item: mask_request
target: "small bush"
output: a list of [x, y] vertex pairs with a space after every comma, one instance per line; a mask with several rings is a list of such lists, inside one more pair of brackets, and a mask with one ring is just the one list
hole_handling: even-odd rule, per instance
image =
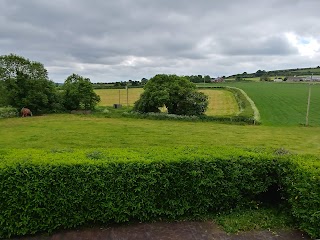
[[3, 107], [1, 108], [0, 109], [0, 118], [7, 118], [16, 117], [18, 116], [18, 112], [16, 108], [8, 107]]

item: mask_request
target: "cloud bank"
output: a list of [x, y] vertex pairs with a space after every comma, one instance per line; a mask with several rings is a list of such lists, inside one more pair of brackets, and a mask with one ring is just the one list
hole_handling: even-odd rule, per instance
[[73, 72], [90, 78], [92, 82], [104, 82], [138, 80], [144, 77], [149, 78], [158, 73], [174, 73], [180, 75], [208, 74], [212, 76], [230, 75], [241, 72], [255, 72], [259, 69], [269, 70], [290, 68], [318, 66], [320, 54], [320, 19], [318, 11], [320, 4], [319, 0], [276, 0], [262, 1], [246, 0], [214, 1], [200, 0], [196, 1], [170, 0], [157, 1], [153, 0], [94, 0], [90, 1], [80, 0], [35, 0], [23, 1], [1, 0], [0, 5], [0, 45], [1, 55], [13, 53], [43, 63], [49, 72], [49, 77], [56, 82], [62, 82]]

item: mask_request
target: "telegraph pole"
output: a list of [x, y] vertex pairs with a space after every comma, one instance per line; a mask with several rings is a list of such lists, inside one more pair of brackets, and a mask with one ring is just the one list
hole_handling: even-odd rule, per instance
[[127, 108], [129, 106], [128, 101], [128, 83], [126, 87], [127, 101]]
[[309, 85], [308, 100], [307, 108], [306, 119], [306, 126], [310, 125], [309, 124], [309, 111], [310, 107], [311, 95], [311, 84], [313, 77], [313, 73], [312, 73]]

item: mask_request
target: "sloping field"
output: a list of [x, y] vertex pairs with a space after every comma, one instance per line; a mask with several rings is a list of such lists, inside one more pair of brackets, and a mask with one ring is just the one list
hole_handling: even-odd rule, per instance
[[[241, 82], [239, 83], [225, 83], [220, 85], [224, 85], [234, 86], [243, 89], [255, 103], [260, 112], [262, 124], [267, 125], [298, 125], [306, 123], [306, 116], [309, 84], [295, 83], [272, 83], [261, 82], [257, 83], [251, 82]], [[320, 84], [313, 84], [311, 92], [311, 102], [310, 106], [309, 123], [312, 126], [320, 126]]]
[[127, 148], [133, 147], [140, 148], [156, 146], [173, 147], [183, 146], [188, 147], [198, 147], [203, 148], [217, 146], [252, 147], [263, 147], [284, 148], [297, 153], [307, 153], [320, 154], [320, 128], [316, 127], [308, 128], [299, 126], [283, 127], [266, 126], [262, 125], [258, 126], [247, 125], [243, 126], [239, 125], [221, 124], [210, 122], [196, 122], [168, 121], [124, 118], [99, 118], [92, 116], [82, 116], [66, 114], [54, 115], [24, 118], [0, 119], [0, 149], [7, 148], [65, 149], [80, 148], [80, 149], [91, 148], [110, 148], [114, 147]]
[[[200, 90], [209, 96], [209, 105], [206, 114], [210, 116], [217, 116], [236, 115], [239, 111], [237, 103], [232, 93], [228, 91], [222, 90]], [[139, 99], [140, 95], [144, 90], [141, 88], [133, 88], [128, 90], [128, 97], [127, 94], [127, 90], [123, 89], [99, 89], [94, 91], [99, 95], [101, 99], [100, 106], [111, 106], [116, 103], [120, 103], [124, 106], [130, 105], [128, 106], [133, 106], [135, 101]]]

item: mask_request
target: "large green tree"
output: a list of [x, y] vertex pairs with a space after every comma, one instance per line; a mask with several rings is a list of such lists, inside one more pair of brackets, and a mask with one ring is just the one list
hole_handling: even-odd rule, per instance
[[91, 83], [89, 78], [85, 78], [81, 76], [76, 74], [71, 74], [65, 81], [63, 86], [64, 94], [64, 105], [66, 109], [71, 110], [78, 110], [82, 109], [89, 110], [94, 108], [96, 104], [100, 101], [100, 97], [94, 92], [93, 87]]
[[174, 75], [158, 74], [149, 80], [144, 87], [144, 91], [141, 95], [139, 100], [135, 103], [134, 110], [145, 113], [148, 112], [160, 112], [159, 108], [164, 106], [168, 109], [168, 113], [172, 114], [185, 115], [200, 115], [204, 113], [207, 108], [208, 103], [207, 96], [202, 93], [197, 92], [195, 84], [191, 83], [187, 78]]
[[48, 79], [47, 71], [41, 63], [31, 61], [20, 56], [12, 54], [0, 56], [0, 90], [4, 92], [0, 100], [0, 105], [9, 105], [18, 109], [23, 107], [27, 107], [31, 109], [33, 113], [39, 114], [49, 112], [61, 111], [61, 99], [57, 91], [53, 82]]
[[13, 54], [9, 54], [11, 55], [4, 55], [0, 56], [0, 80], [5, 80], [9, 79], [16, 78], [18, 73], [22, 73], [26, 75], [31, 79], [47, 79], [48, 81], [48, 73], [46, 69], [44, 67], [42, 63], [34, 61], [30, 61], [30, 60], [20, 56]]

